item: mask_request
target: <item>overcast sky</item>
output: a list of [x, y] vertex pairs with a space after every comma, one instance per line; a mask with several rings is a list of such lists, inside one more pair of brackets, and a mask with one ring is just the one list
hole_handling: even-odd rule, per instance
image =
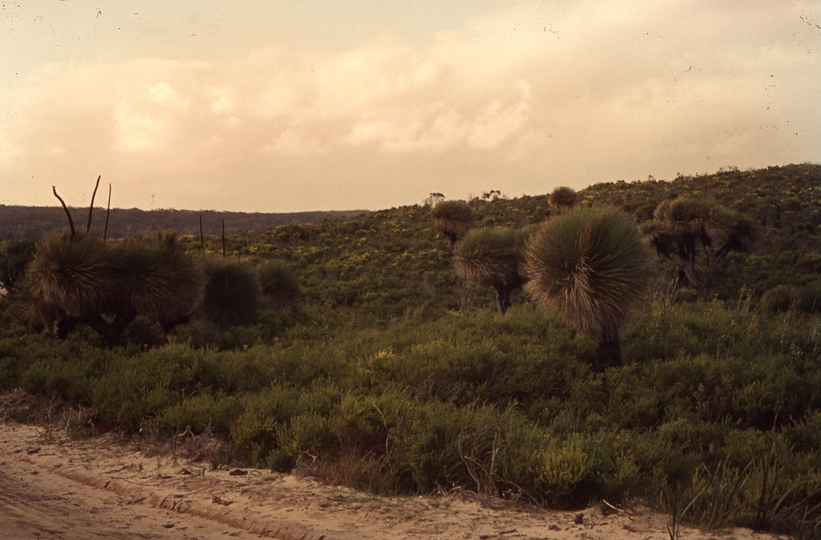
[[547, 193], [560, 184], [580, 189], [596, 182], [707, 173], [732, 165], [742, 169], [821, 161], [821, 4], [816, 0], [538, 0], [520, 2], [477, 0], [246, 0], [242, 2], [204, 0], [3, 0], [0, 9], [0, 204], [57, 205], [50, 188], [53, 184], [69, 205], [87, 206], [96, 177], [102, 174], [103, 193], [113, 184], [112, 206], [278, 212], [341, 209], [378, 209], [422, 202], [432, 191], [460, 199], [496, 188], [509, 197]]

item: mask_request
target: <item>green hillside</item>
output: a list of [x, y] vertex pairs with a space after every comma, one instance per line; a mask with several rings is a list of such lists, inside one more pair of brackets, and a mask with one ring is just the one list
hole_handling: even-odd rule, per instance
[[[459, 309], [461, 303], [470, 300], [478, 307], [485, 307], [485, 298], [476, 298], [478, 291], [460, 291], [464, 286], [451, 269], [445, 236], [435, 230], [427, 207], [408, 206], [362, 215], [271, 228], [264, 232], [245, 233], [234, 236], [229, 245], [232, 255], [243, 257], [279, 258], [290, 262], [300, 275], [310, 302], [330, 306], [359, 306], [371, 312], [400, 315], [408, 308], [433, 307], [441, 309]], [[728, 171], [706, 176], [680, 177], [672, 181], [611, 182], [594, 185], [579, 192], [582, 204], [610, 203], [624, 209], [641, 222], [651, 218], [654, 209], [662, 201], [679, 196], [708, 196], [757, 220], [761, 226], [761, 236], [752, 255], [730, 254], [715, 286], [715, 296], [727, 301], [751, 292], [757, 297], [778, 284], [803, 285], [818, 278], [821, 271], [821, 165], [797, 165], [750, 171]], [[552, 214], [545, 195], [506, 199], [469, 201], [476, 215], [475, 227], [501, 225], [518, 227], [543, 221]], [[660, 263], [660, 277], [672, 272], [669, 265]], [[219, 239], [212, 236], [210, 250], [219, 251]], [[190, 238], [191, 246], [199, 240]]]
[[[52, 402], [63, 400], [87, 408], [94, 430], [119, 429], [125, 435], [190, 433], [219, 438], [221, 451], [206, 456], [214, 467], [235, 463], [303, 473], [372, 492], [395, 494], [473, 491], [482, 497], [557, 508], [576, 508], [603, 500], [620, 505], [640, 500], [707, 528], [743, 525], [814, 539], [821, 533], [821, 318], [821, 165], [796, 165], [657, 181], [604, 183], [579, 191], [580, 206], [614, 204], [644, 223], [660, 203], [680, 197], [710, 197], [756, 221], [757, 239], [753, 253], [730, 252], [720, 265], [708, 299], [700, 302], [686, 280], [674, 288], [675, 264], [655, 257], [651, 280], [621, 331], [622, 366], [601, 370], [596, 368], [597, 343], [567, 321], [559, 310], [538, 308], [521, 289], [514, 294], [509, 312], [497, 313], [494, 290], [470, 284], [455, 272], [445, 236], [437, 229], [428, 207], [418, 205], [228, 235], [182, 235], [177, 239], [188, 258], [206, 270], [239, 261], [245, 270], [281, 260], [298, 278], [300, 293], [294, 301], [261, 294], [252, 324], [229, 326], [195, 317], [164, 332], [155, 316], [138, 315], [117, 346], [103, 349], [90, 325], [77, 324], [61, 341], [48, 336], [40, 319], [30, 309], [25, 284], [0, 300], [0, 389], [24, 389]], [[472, 226], [523, 226], [561, 219], [545, 194], [518, 198], [468, 201], [475, 218]], [[124, 241], [110, 241], [104, 247], [115, 252]], [[5, 262], [16, 244], [4, 243]]]

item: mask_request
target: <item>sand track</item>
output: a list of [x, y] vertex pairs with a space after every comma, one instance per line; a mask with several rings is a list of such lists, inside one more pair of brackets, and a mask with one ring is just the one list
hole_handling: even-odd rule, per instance
[[[0, 538], [92, 539], [97, 538], [130, 539], [173, 538], [192, 539], [265, 537], [283, 540], [444, 539], [657, 540], [670, 539], [666, 529], [667, 517], [640, 507], [605, 515], [598, 509], [586, 509], [581, 523], [576, 523], [576, 513], [489, 509], [473, 496], [384, 498], [321, 484], [315, 480], [251, 469], [232, 475], [230, 470], [212, 470], [206, 463], [190, 461], [166, 453], [150, 457], [112, 435], [77, 441], [60, 434], [59, 430], [0, 421]], [[775, 537], [740, 529], [725, 532], [735, 540], [766, 539]], [[683, 528], [681, 538], [699, 540], [718, 536]]]

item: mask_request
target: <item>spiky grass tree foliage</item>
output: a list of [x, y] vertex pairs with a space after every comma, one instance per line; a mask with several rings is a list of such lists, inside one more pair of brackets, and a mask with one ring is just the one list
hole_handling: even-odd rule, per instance
[[193, 311], [202, 282], [201, 271], [182, 247], [178, 245], [174, 233], [160, 232], [145, 235], [125, 241], [119, 248], [120, 279], [121, 285], [120, 293], [121, 303], [115, 324], [120, 334], [137, 315], [143, 315], [158, 320], [165, 331], [169, 331], [175, 325], [187, 319]]
[[576, 191], [569, 187], [563, 186], [555, 188], [548, 197], [549, 204], [555, 208], [559, 213], [574, 207], [578, 201], [578, 196]]
[[[48, 236], [37, 245], [34, 258], [26, 275], [26, 296], [35, 305], [52, 336], [64, 338], [76, 321], [88, 324], [100, 335], [103, 345], [109, 347], [116, 345], [125, 330], [138, 314], [157, 319], [166, 331], [192, 313], [202, 282], [201, 274], [197, 267], [176, 243], [174, 235], [160, 233], [138, 237], [116, 245], [108, 244], [92, 235], [74, 236], [69, 233]], [[102, 315], [115, 315], [110, 324]]]
[[261, 264], [257, 269], [261, 287], [262, 294], [270, 298], [277, 306], [284, 307], [292, 304], [299, 295], [300, 291], [299, 281], [295, 273], [284, 261], [276, 260], [272, 260]]
[[452, 256], [454, 252], [455, 245], [458, 240], [466, 235], [473, 220], [473, 212], [469, 205], [463, 201], [454, 200], [440, 202], [431, 208], [431, 214], [434, 220], [435, 227], [445, 235], [449, 242], [449, 251]]
[[109, 329], [99, 313], [109, 312], [116, 307], [120, 289], [118, 260], [111, 249], [99, 238], [91, 235], [75, 236], [68, 232], [49, 235], [37, 245], [34, 256], [26, 275], [26, 280], [28, 291], [50, 333], [57, 337], [64, 337], [73, 319], [88, 323], [99, 333], [105, 344], [110, 342]]
[[[754, 221], [735, 211], [722, 206], [712, 199], [704, 198], [678, 198], [660, 203], [654, 213], [654, 219], [643, 224], [640, 230], [658, 255], [672, 260], [678, 267], [677, 283], [685, 277], [695, 287], [700, 300], [707, 300], [721, 260], [731, 251], [748, 252], [752, 250], [757, 236], [757, 227]], [[698, 268], [698, 256], [700, 251], [705, 252], [706, 266], [702, 269]]]
[[457, 272], [479, 286], [496, 288], [499, 311], [504, 314], [510, 306], [510, 296], [527, 281], [528, 276], [524, 266], [529, 243], [541, 226], [539, 223], [516, 229], [501, 227], [482, 228], [470, 232], [456, 246], [454, 253], [454, 264]]
[[225, 327], [236, 326], [251, 324], [256, 321], [259, 298], [261, 288], [256, 274], [250, 266], [240, 262], [215, 261], [206, 263], [205, 270], [205, 279], [195, 313], [196, 318]]
[[586, 335], [600, 344], [594, 363], [600, 369], [621, 364], [619, 333], [627, 319], [632, 305], [640, 296], [646, 284], [650, 271], [649, 257], [634, 220], [614, 207], [604, 206], [592, 208], [576, 208], [545, 223], [532, 240], [527, 256], [527, 269], [530, 279], [524, 287], [538, 304], [544, 307], [556, 306], [562, 314], [568, 326]]
[[453, 261], [457, 272], [477, 285], [484, 287], [494, 287], [497, 293], [499, 311], [503, 314], [510, 307], [510, 294], [523, 284], [521, 268], [524, 257], [522, 249], [523, 244], [521, 236], [514, 229], [506, 227], [488, 227], [471, 230], [462, 240], [456, 244]]

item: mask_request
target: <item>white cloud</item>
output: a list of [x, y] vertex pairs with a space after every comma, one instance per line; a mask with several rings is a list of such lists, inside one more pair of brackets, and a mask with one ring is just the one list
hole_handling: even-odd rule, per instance
[[237, 109], [237, 105], [233, 89], [226, 87], [216, 87], [210, 89], [211, 103], [211, 109], [215, 115], [227, 115], [232, 113]]
[[432, 121], [424, 132], [420, 134], [417, 140], [417, 145], [419, 149], [425, 150], [426, 149], [435, 152], [441, 152], [454, 146], [456, 142], [464, 139], [468, 129], [467, 123], [464, 118], [453, 110], [448, 110], [437, 113]]
[[138, 112], [128, 101], [123, 100], [114, 108], [113, 115], [117, 129], [117, 136], [116, 147], [121, 150], [135, 152], [151, 150], [157, 147], [163, 134], [163, 126], [161, 121], [147, 114]]
[[54, 144], [48, 144], [46, 147], [46, 154], [53, 157], [60, 156], [66, 154], [67, 150], [66, 148], [60, 145]]
[[315, 138], [310, 135], [304, 130], [293, 128], [288, 128], [276, 137], [267, 145], [262, 150], [263, 153], [275, 153], [290, 157], [307, 158], [313, 156], [319, 156], [324, 155], [325, 151], [320, 142]]
[[[707, 155], [742, 167], [777, 163], [779, 159], [819, 160], [819, 106], [814, 90], [821, 65], [816, 51], [818, 31], [800, 17], [816, 10], [812, 3], [798, 2], [786, 7], [762, 0], [742, 4], [676, 0], [611, 2], [547, 2], [506, 6], [420, 43], [390, 35], [338, 51], [298, 51], [271, 43], [234, 58], [199, 62], [143, 58], [121, 63], [76, 62], [45, 65], [15, 95], [3, 90], [0, 103], [15, 104], [9, 127], [0, 136], [0, 167], [21, 177], [48, 176], [48, 160], [39, 163], [26, 148], [61, 156], [61, 167], [79, 177], [90, 166], [109, 169], [137, 184], [168, 171], [198, 179], [199, 190], [254, 175], [300, 184], [316, 177], [331, 183], [362, 185], [363, 202], [374, 182], [397, 176], [409, 190], [419, 179], [439, 175], [466, 183], [465, 176], [507, 178], [529, 192], [544, 191], [544, 168], [549, 165], [563, 183], [581, 187], [590, 181], [705, 171]], [[316, 189], [314, 207], [339, 207], [330, 190]], [[198, 203], [181, 200], [170, 204], [192, 207]], [[226, 170], [235, 171], [237, 179], [226, 180]], [[362, 171], [373, 162], [372, 178]], [[443, 184], [437, 191], [455, 192]]]
[[148, 88], [146, 93], [149, 101], [165, 106], [176, 109], [187, 109], [189, 106], [189, 101], [181, 97], [168, 82], [162, 81]]
[[519, 81], [516, 86], [523, 96], [517, 103], [506, 107], [500, 102], [495, 102], [485, 108], [481, 115], [475, 119], [468, 135], [469, 146], [482, 149], [495, 149], [503, 142], [509, 139], [524, 129], [530, 120], [531, 107], [529, 103], [530, 87], [525, 81]]
[[13, 140], [13, 138], [7, 133], [0, 131], [0, 166], [9, 167], [17, 160], [24, 157], [27, 153], [27, 148], [22, 144]]
[[331, 55], [319, 61], [308, 82], [311, 86], [301, 88], [301, 94], [312, 99], [305, 104], [318, 119], [345, 117], [355, 118], [366, 112], [372, 112], [376, 109], [391, 109], [427, 98], [425, 93], [439, 89], [441, 67], [436, 61], [429, 58], [425, 51], [380, 42], [367, 44], [347, 52]]

